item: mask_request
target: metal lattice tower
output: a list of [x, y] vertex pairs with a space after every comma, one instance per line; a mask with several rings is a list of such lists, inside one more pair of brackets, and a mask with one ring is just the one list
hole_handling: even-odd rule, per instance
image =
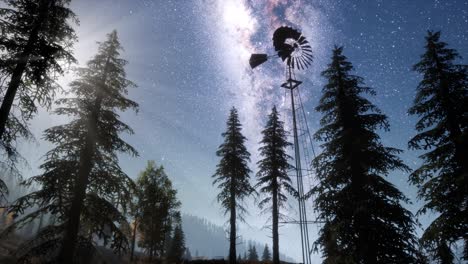
[[[312, 139], [307, 122], [307, 119], [298, 87], [303, 83], [295, 78], [295, 69], [302, 70], [311, 65], [312, 59], [312, 52], [311, 47], [305, 37], [298, 31], [289, 27], [280, 27], [275, 32], [273, 36], [273, 42], [277, 55], [287, 64], [286, 80], [281, 86], [288, 92], [291, 100], [292, 122], [292, 126], [294, 142], [294, 152], [295, 166], [294, 170], [296, 178], [298, 197], [299, 220], [288, 221], [281, 223], [298, 224], [300, 228], [301, 245], [303, 264], [310, 264], [312, 252], [309, 237], [309, 224], [317, 222], [313, 221], [308, 221], [307, 216], [305, 191], [304, 186], [304, 179], [309, 179], [309, 189], [312, 188], [312, 171], [310, 168], [311, 160], [310, 151], [315, 156], [314, 150], [312, 144]], [[254, 68], [268, 60], [269, 56], [266, 54], [252, 54], [249, 62], [252, 68]], [[304, 161], [306, 169], [301, 168]]]

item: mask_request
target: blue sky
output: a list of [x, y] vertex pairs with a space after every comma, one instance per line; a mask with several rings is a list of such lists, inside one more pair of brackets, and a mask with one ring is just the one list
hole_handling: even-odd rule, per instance
[[[425, 30], [442, 30], [442, 38], [463, 55], [468, 56], [468, 1], [438, 1], [428, 0], [398, 1], [394, 0], [366, 1], [218, 0], [155, 1], [145, 0], [72, 0], [72, 8], [80, 18], [80, 25], [76, 27], [79, 39], [75, 46], [79, 64], [83, 65], [97, 50], [96, 42], [104, 39], [106, 34], [116, 28], [125, 50], [123, 55], [129, 62], [127, 76], [139, 86], [128, 95], [140, 104], [140, 113], [123, 113], [122, 118], [136, 131], [135, 135], [124, 137], [140, 151], [139, 158], [121, 157], [121, 165], [130, 176], [135, 177], [145, 166], [146, 160], [154, 160], [165, 167], [178, 190], [184, 212], [208, 218], [218, 224], [225, 224], [226, 219], [215, 200], [216, 190], [210, 183], [217, 161], [215, 151], [221, 142], [228, 110], [233, 106], [238, 107], [252, 157], [252, 167], [254, 171], [260, 133], [269, 109], [274, 105], [278, 106], [285, 120], [289, 120], [289, 106], [279, 85], [284, 80], [283, 67], [279, 60], [273, 60], [252, 71], [247, 64], [250, 53], [273, 52], [271, 38], [273, 32], [278, 26], [287, 25], [300, 29], [313, 45], [315, 60], [313, 66], [306, 71], [298, 72], [298, 78], [305, 82], [301, 87], [312, 133], [317, 129], [320, 115], [314, 111], [323, 83], [320, 73], [328, 63], [333, 45], [343, 45], [345, 54], [355, 66], [357, 75], [364, 77], [366, 84], [376, 89], [377, 95], [372, 100], [389, 118], [392, 131], [381, 134], [385, 144], [406, 150], [402, 157], [413, 169], [419, 162], [417, 152], [407, 150], [407, 142], [415, 132], [413, 127], [416, 118], [407, 116], [406, 112], [412, 101], [419, 78], [411, 69], [423, 51]], [[41, 156], [51, 147], [40, 139], [43, 130], [55, 124], [66, 122], [66, 118], [50, 115], [42, 109], [31, 125], [38, 142], [22, 144], [21, 151], [29, 161], [31, 169], [26, 169], [25, 176], [38, 174], [37, 166], [42, 162]], [[267, 228], [262, 228], [267, 219], [267, 215], [259, 215], [259, 210], [249, 201], [250, 215], [239, 230], [244, 237], [269, 242], [270, 236]], [[300, 252], [297, 228], [283, 225], [280, 231], [280, 248], [285, 253], [299, 260]], [[407, 206], [415, 212], [420, 205], [415, 196], [415, 187], [408, 185], [406, 173], [394, 172], [387, 179], [397, 185], [415, 204]], [[65, 89], [74, 76], [70, 73], [59, 80]], [[423, 226], [429, 222], [430, 215], [419, 218]], [[316, 237], [317, 226], [311, 228], [311, 238]], [[314, 142], [317, 151], [320, 143]], [[318, 264], [318, 254], [313, 257]]]

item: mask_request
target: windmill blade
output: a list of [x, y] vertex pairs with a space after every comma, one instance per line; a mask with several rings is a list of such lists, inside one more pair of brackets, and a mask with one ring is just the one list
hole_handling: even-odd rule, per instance
[[304, 51], [302, 54], [303, 57], [307, 59], [313, 60], [313, 56], [311, 51]]
[[303, 45], [304, 44], [308, 43], [308, 42], [304, 36], [302, 34], [301, 36], [298, 40], [299, 44]]
[[296, 60], [298, 65], [298, 69], [301, 70], [303, 69], [300, 57], [296, 58]]
[[304, 60], [305, 64], [306, 62], [307, 67], [311, 66], [311, 62], [309, 60], [305, 59]]
[[306, 59], [314, 60], [313, 59], [313, 57], [312, 52], [308, 51], [303, 51], [302, 56], [303, 57]]
[[300, 47], [303, 49], [301, 50], [304, 50], [312, 52], [312, 47], [309, 45], [304, 45]]
[[304, 55], [303, 53], [304, 57], [311, 61], [313, 61], [313, 55], [308, 53], [304, 53]]
[[[313, 60], [313, 52], [308, 40], [306, 38], [302, 33], [290, 27], [283, 26], [274, 31], [273, 38], [273, 44], [278, 57], [289, 67], [301, 70], [308, 68]], [[249, 60], [249, 65], [253, 69], [267, 61], [269, 56], [266, 54], [252, 54]]]
[[308, 62], [308, 60], [304, 58], [303, 57], [303, 61], [306, 69], [307, 68], [312, 65]]
[[303, 57], [301, 57], [301, 61], [303, 65], [303, 69], [305, 69], [309, 66], [306, 62], [306, 59]]
[[303, 58], [301, 57], [299, 57], [298, 60], [300, 67], [300, 69], [305, 69], [306, 67], [305, 68], [305, 63], [303, 63]]

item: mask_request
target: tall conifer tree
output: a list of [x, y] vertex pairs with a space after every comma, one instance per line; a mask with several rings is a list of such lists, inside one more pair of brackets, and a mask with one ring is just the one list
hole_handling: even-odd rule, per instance
[[[135, 87], [133, 83], [126, 78], [125, 67], [127, 61], [119, 57], [122, 48], [117, 36], [118, 32], [114, 31], [107, 35], [107, 40], [100, 44], [97, 55], [87, 63], [87, 67], [80, 72], [80, 78], [71, 84], [79, 98], [67, 102], [76, 105], [72, 107], [63, 109], [63, 113], [81, 114], [79, 121], [83, 127], [83, 144], [79, 152], [79, 164], [73, 191], [64, 242], [60, 255], [60, 261], [70, 262], [73, 258], [78, 235], [81, 215], [88, 185], [90, 181], [90, 175], [95, 167], [103, 166], [108, 169], [108, 173], [115, 173], [126, 176], [120, 169], [118, 163], [117, 152], [129, 153], [133, 155], [138, 155], [134, 148], [120, 138], [119, 133], [124, 132], [133, 133], [132, 128], [120, 121], [117, 111], [124, 111], [128, 109], [137, 109], [138, 105], [125, 97], [129, 88]], [[130, 198], [125, 196], [126, 200]]]
[[250, 154], [244, 146], [246, 139], [241, 132], [241, 124], [239, 120], [237, 110], [233, 107], [230, 112], [227, 122], [227, 130], [222, 134], [224, 141], [217, 150], [216, 155], [221, 158], [215, 173], [212, 177], [214, 178], [213, 185], [217, 185], [220, 190], [217, 199], [224, 209], [226, 214], [229, 214], [230, 234], [229, 263], [236, 264], [236, 220], [239, 219], [242, 221], [245, 210], [242, 203], [244, 199], [255, 191], [249, 181], [251, 171], [248, 166], [250, 159]]
[[422, 237], [422, 243], [442, 263], [453, 263], [454, 257], [450, 247], [458, 241], [464, 240], [464, 257], [468, 262], [468, 126], [468, 66], [456, 64], [455, 60], [460, 57], [455, 50], [447, 47], [447, 43], [440, 41], [440, 32], [433, 32], [429, 31], [426, 40], [425, 52], [421, 57], [421, 61], [414, 65], [414, 70], [422, 74], [423, 78], [417, 88], [417, 92], [413, 105], [409, 110], [410, 114], [420, 117], [416, 125], [416, 129], [419, 133], [409, 141], [409, 148], [426, 151], [421, 157], [424, 163], [410, 175], [410, 181], [419, 187], [419, 197], [425, 201], [420, 213], [431, 210], [440, 214], [429, 226], [425, 231]]
[[258, 255], [255, 245], [251, 245], [253, 244], [249, 245], [248, 254], [248, 260], [251, 261], [258, 261]]
[[416, 252], [414, 248], [415, 239], [413, 234], [414, 226], [411, 213], [400, 204], [408, 199], [394, 186], [383, 178], [393, 169], [409, 170], [397, 156], [400, 150], [383, 146], [375, 130], [380, 129], [389, 130], [388, 118], [362, 94], [375, 95], [374, 89], [362, 86], [363, 79], [351, 74], [353, 66], [342, 53], [342, 47], [336, 47], [333, 51], [332, 61], [322, 74], [327, 80], [319, 105], [316, 109], [324, 114], [321, 120], [321, 127], [315, 135], [316, 140], [324, 141], [323, 152], [313, 161], [320, 184], [312, 190], [317, 195], [316, 208], [319, 213], [318, 220], [325, 221], [315, 245], [321, 246], [325, 263], [414, 263]]
[[[98, 54], [87, 63], [87, 67], [79, 69], [77, 79], [70, 84], [72, 97], [58, 100], [57, 114], [73, 117], [71, 122], [50, 128], [45, 131], [45, 139], [56, 146], [45, 155], [45, 163], [40, 166], [44, 173], [26, 180], [26, 185], [37, 184], [41, 189], [19, 199], [11, 206], [10, 211], [16, 214], [22, 214], [26, 208], [38, 205], [39, 209], [21, 218], [14, 226], [18, 227], [42, 214], [50, 213], [56, 217], [57, 224], [43, 229], [35, 241], [39, 241], [39, 247], [36, 242], [27, 246], [32, 248], [28, 251], [39, 255], [62, 250], [59, 263], [72, 263], [73, 259], [83, 257], [76, 254], [78, 248], [93, 246], [93, 235], [103, 238], [106, 244], [111, 241], [110, 246], [117, 251], [122, 251], [128, 248], [127, 234], [121, 231], [129, 229], [126, 219], [122, 212], [130, 201], [134, 186], [133, 182], [121, 169], [118, 163], [117, 153], [138, 154], [132, 147], [119, 137], [120, 133], [133, 133], [130, 127], [121, 121], [117, 112], [137, 108], [137, 104], [126, 98], [127, 90], [135, 85], [126, 78], [124, 67], [127, 62], [119, 57], [121, 47], [115, 31], [107, 35], [107, 40], [99, 45]], [[24, 257], [34, 257], [33, 253]]]
[[288, 175], [288, 171], [293, 167], [287, 161], [292, 158], [286, 153], [286, 149], [292, 145], [287, 140], [287, 133], [284, 129], [283, 123], [279, 118], [279, 114], [274, 106], [270, 115], [265, 128], [262, 132], [263, 138], [261, 142], [260, 153], [263, 159], [258, 162], [259, 170], [257, 174], [258, 182], [256, 188], [260, 187], [260, 193], [268, 194], [259, 204], [260, 208], [264, 208], [267, 204], [272, 213], [273, 262], [275, 264], [279, 264], [279, 243], [278, 222], [280, 214], [279, 209], [284, 205], [287, 200], [286, 192], [295, 193], [294, 189], [291, 185], [291, 180]]
[[271, 254], [269, 248], [267, 244], [266, 243], [262, 254], [262, 261], [269, 261], [267, 262], [271, 261]]
[[190, 251], [188, 247], [187, 247], [185, 251], [184, 258], [184, 260], [189, 261], [193, 260], [192, 259], [192, 256]]
[[184, 254], [186, 250], [185, 245], [185, 239], [182, 227], [180, 223], [178, 223], [174, 229], [173, 236], [171, 242], [171, 244], [167, 253], [167, 259], [169, 263], [182, 263], [184, 259]]

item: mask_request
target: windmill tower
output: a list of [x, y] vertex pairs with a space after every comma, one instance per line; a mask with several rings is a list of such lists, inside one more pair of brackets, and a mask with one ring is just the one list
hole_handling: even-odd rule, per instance
[[[298, 31], [290, 27], [280, 27], [273, 33], [273, 44], [277, 54], [272, 56], [265, 54], [252, 54], [249, 63], [252, 69], [267, 61], [271, 57], [279, 57], [286, 64], [286, 81], [280, 85], [286, 89], [290, 95], [292, 114], [292, 125], [294, 141], [295, 176], [297, 184], [299, 220], [284, 222], [298, 224], [300, 228], [303, 264], [311, 264], [311, 248], [309, 238], [308, 224], [312, 222], [307, 220], [307, 212], [305, 202], [304, 183], [304, 179], [311, 176], [311, 170], [307, 168], [311, 161], [307, 145], [311, 146], [312, 142], [305, 113], [299, 91], [299, 86], [303, 83], [295, 78], [295, 70], [304, 70], [310, 66], [313, 58], [311, 47], [305, 37]], [[306, 169], [301, 168], [304, 161]], [[313, 154], [313, 147], [311, 149]]]

